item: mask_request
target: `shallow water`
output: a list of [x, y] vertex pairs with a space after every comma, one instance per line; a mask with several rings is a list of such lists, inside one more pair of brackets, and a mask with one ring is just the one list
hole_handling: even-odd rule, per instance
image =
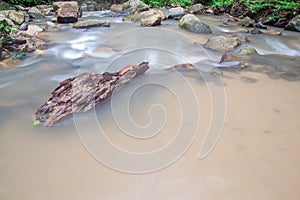
[[[15, 69], [0, 71], [0, 199], [183, 199], [298, 199], [300, 195], [298, 188], [300, 158], [298, 154], [300, 149], [299, 121], [300, 117], [299, 50], [299, 33], [284, 31], [282, 36], [247, 35], [251, 41], [250, 45], [254, 46], [262, 56], [255, 57], [250, 60], [256, 67], [251, 70], [230, 69], [237, 63], [232, 63], [227, 66], [220, 66], [219, 61], [222, 53], [211, 51], [193, 43], [220, 34], [229, 34], [229, 30], [241, 32], [233, 27], [221, 28], [219, 18], [201, 17], [212, 25], [213, 35], [196, 35], [179, 29], [175, 21], [168, 21], [160, 27], [146, 28], [130, 23], [121, 23], [120, 18], [106, 18], [113, 22], [111, 28], [94, 28], [87, 30], [68, 30], [64, 32], [48, 34], [51, 48], [26, 60]], [[82, 72], [93, 72], [116, 71], [127, 65], [137, 64], [143, 61], [149, 61], [151, 67], [144, 75], [128, 84], [108, 101], [89, 112], [74, 115], [63, 120], [52, 128], [36, 127], [32, 125], [33, 113], [47, 98], [60, 81]], [[167, 70], [170, 66], [187, 62], [196, 63], [197, 72]], [[215, 67], [221, 67], [223, 74]]]

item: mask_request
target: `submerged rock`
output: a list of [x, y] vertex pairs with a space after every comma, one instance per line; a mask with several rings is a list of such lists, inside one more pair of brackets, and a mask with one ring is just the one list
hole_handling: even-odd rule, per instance
[[179, 22], [179, 26], [182, 28], [195, 33], [211, 33], [211, 30], [209, 26], [201, 21], [201, 20], [194, 15], [192, 14], [188, 14], [184, 16], [183, 16]]
[[203, 45], [206, 47], [214, 50], [225, 51], [230, 51], [239, 46], [244, 42], [250, 41], [248, 39], [248, 38], [241, 34], [233, 34], [235, 35], [221, 36], [217, 36], [210, 39]]
[[226, 62], [237, 61], [243, 61], [248, 60], [249, 56], [255, 56], [259, 55], [257, 51], [252, 47], [248, 46], [246, 46], [242, 48], [236, 53], [227, 53], [221, 56], [220, 63]]
[[263, 30], [261, 31], [265, 34], [274, 35], [281, 35], [283, 34], [279, 31], [273, 29], [269, 29], [267, 30]]
[[160, 14], [154, 14], [156, 15], [151, 15], [153, 16], [148, 17], [145, 19], [141, 20], [141, 26], [156, 26], [161, 24], [162, 18]]
[[74, 24], [73, 27], [74, 28], [83, 28], [100, 27], [110, 27], [110, 25], [109, 21], [105, 20], [97, 19], [89, 19], [87, 20], [79, 21]]
[[242, 56], [257, 55], [258, 55], [258, 53], [253, 47], [249, 46], [244, 46], [246, 47], [241, 48], [237, 54], [235, 55]]
[[287, 30], [296, 31], [300, 32], [300, 15], [298, 15], [292, 19], [285, 27], [284, 29]]

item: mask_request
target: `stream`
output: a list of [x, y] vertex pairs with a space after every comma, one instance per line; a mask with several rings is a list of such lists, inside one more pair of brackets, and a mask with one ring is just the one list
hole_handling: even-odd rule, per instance
[[[68, 199], [80, 200], [149, 199], [196, 199], [246, 199], [298, 199], [300, 195], [298, 180], [300, 179], [300, 122], [300, 46], [299, 33], [281, 30], [282, 36], [276, 36], [265, 34], [253, 35], [243, 32], [243, 27], [233, 26], [221, 26], [220, 17], [214, 16], [199, 16], [211, 27], [213, 34], [194, 34], [178, 28], [178, 21], [172, 20], [163, 21], [160, 27], [142, 27], [137, 24], [122, 21], [120, 17], [107, 17], [107, 11], [83, 13], [83, 18], [101, 17], [111, 22], [111, 28], [69, 29], [60, 32], [44, 33], [43, 38], [49, 40], [49, 49], [35, 52], [14, 69], [0, 70], [0, 199], [12, 200], [25, 199], [61, 200]], [[117, 71], [128, 65], [136, 65], [144, 61], [149, 62], [150, 68], [144, 75], [134, 80], [113, 95], [112, 99], [86, 113], [80, 113], [64, 119], [52, 127], [33, 126], [33, 114], [50, 96], [51, 91], [64, 79], [86, 72], [100, 73]], [[236, 69], [237, 61], [219, 64], [220, 59], [224, 52], [213, 51], [196, 44], [217, 35], [226, 35], [234, 33], [244, 33], [251, 42], [246, 44], [255, 48], [260, 55], [250, 59], [254, 67], [249, 70]], [[193, 63], [197, 70], [192, 72], [188, 71], [173, 70], [169, 68], [180, 63]], [[245, 44], [235, 50], [242, 48]]]

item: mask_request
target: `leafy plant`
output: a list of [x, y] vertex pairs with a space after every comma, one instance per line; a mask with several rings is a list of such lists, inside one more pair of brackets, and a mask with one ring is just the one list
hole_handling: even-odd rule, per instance
[[213, 0], [212, 3], [213, 6], [227, 6], [227, 7], [233, 4], [234, 2], [234, 0]]
[[242, 0], [241, 2], [243, 3], [253, 11], [256, 12], [260, 10], [261, 9], [268, 8], [278, 10], [290, 10], [300, 8], [300, 4], [298, 1], [284, 0]]
[[12, 27], [13, 26], [7, 25], [9, 24], [5, 21], [1, 21], [3, 22], [0, 22], [0, 38], [7, 37], [11, 37], [12, 30], [13, 31], [14, 31], [18, 29], [18, 26], [17, 25]]
[[51, 0], [8, 0], [9, 3], [16, 5], [29, 6], [33, 6], [35, 5], [49, 3], [47, 4], [51, 3]]
[[160, 7], [169, 5], [174, 4], [175, 4], [179, 5], [183, 7], [192, 5], [192, 1], [190, 0], [143, 0], [145, 3], [151, 6], [152, 6], [156, 7], [154, 6]]

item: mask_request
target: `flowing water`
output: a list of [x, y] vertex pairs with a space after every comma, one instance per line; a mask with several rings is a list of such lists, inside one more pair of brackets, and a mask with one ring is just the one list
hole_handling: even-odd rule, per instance
[[[38, 52], [25, 60], [16, 68], [0, 71], [0, 199], [10, 200], [59, 199], [238, 199], [299, 199], [300, 193], [297, 182], [300, 178], [300, 123], [300, 81], [300, 52], [299, 33], [284, 31], [282, 36], [258, 35], [247, 35], [251, 41], [248, 45], [253, 46], [261, 55], [248, 60], [254, 67], [249, 70], [236, 69], [237, 62], [218, 64], [222, 53], [209, 50], [195, 44], [215, 35], [241, 32], [241, 28], [220, 26], [219, 17], [201, 17], [212, 26], [213, 35], [197, 35], [178, 29], [176, 21], [165, 21], [160, 27], [144, 28], [132, 23], [122, 22], [120, 18], [105, 18], [112, 22], [110, 28], [93, 28], [86, 30], [78, 30], [68, 29], [61, 32], [43, 34], [49, 41], [50, 48], [43, 52]], [[116, 71], [127, 65], [137, 64], [144, 61], [150, 62], [150, 68], [144, 75], [133, 81], [119, 91], [108, 101], [89, 112], [77, 114], [67, 118], [50, 128], [32, 126], [33, 112], [44, 103], [60, 81], [83, 72], [93, 72]], [[171, 70], [168, 68], [179, 63], [194, 63], [197, 70], [192, 72]], [[103, 16], [101, 12], [85, 13], [84, 17]]]

